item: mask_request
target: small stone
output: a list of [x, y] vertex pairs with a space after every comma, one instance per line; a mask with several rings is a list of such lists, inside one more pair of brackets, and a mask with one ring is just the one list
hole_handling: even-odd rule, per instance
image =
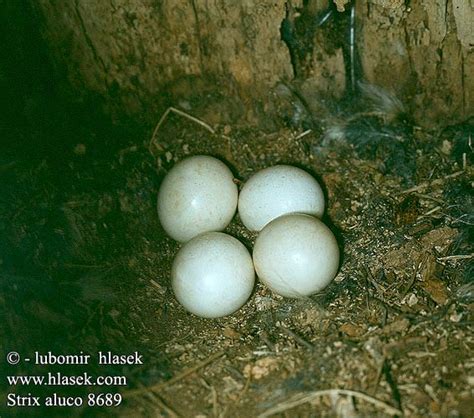
[[453, 312], [449, 317], [450, 321], [456, 323], [460, 322], [460, 321], [462, 318], [462, 313]]
[[340, 331], [344, 333], [350, 337], [358, 337], [365, 333], [366, 329], [364, 327], [354, 324], [348, 323], [344, 323], [346, 324], [341, 325], [339, 329]]
[[413, 293], [412, 293], [408, 296], [407, 300], [407, 304], [411, 307], [415, 306], [418, 302], [418, 297]]

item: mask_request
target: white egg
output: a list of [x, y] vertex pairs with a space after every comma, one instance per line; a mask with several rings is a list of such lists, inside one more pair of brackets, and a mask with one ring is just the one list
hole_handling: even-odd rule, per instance
[[159, 190], [157, 205], [159, 218], [162, 225], [167, 234], [177, 241], [185, 242], [197, 235], [204, 232], [223, 230], [230, 222], [235, 214], [238, 198], [238, 189], [234, 181], [233, 174], [225, 164], [217, 159], [209, 156], [199, 155], [187, 158], [176, 164], [169, 172], [164, 179]]
[[228, 315], [239, 309], [249, 298], [253, 289], [255, 280], [255, 273], [251, 257], [245, 246], [235, 238], [220, 232], [209, 232], [197, 236], [184, 245], [177, 254], [172, 267], [172, 286], [177, 300], [190, 312], [196, 315], [207, 318], [214, 318]]
[[277, 165], [259, 171], [247, 181], [241, 191], [238, 204], [239, 215], [243, 223], [249, 230], [260, 231], [267, 223], [280, 216], [291, 213], [307, 213], [321, 218], [325, 207], [324, 195], [320, 185], [312, 176], [305, 171], [296, 167], [285, 165]]
[[253, 258], [255, 269], [260, 280], [276, 293], [286, 297], [291, 297], [295, 298], [308, 296], [325, 288], [333, 279], [337, 273], [339, 262], [339, 250], [337, 242], [332, 232], [323, 222], [316, 218], [305, 214], [290, 214], [278, 218], [269, 223], [259, 234], [254, 245]]

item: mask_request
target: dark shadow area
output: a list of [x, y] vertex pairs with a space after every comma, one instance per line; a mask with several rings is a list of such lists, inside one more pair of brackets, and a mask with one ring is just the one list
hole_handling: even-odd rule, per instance
[[[158, 249], [161, 237], [153, 232], [157, 224], [154, 208], [156, 185], [154, 162], [142, 145], [148, 128], [129, 121], [114, 123], [101, 111], [101, 102], [92, 96], [87, 103], [72, 102], [65, 76], [49, 61], [48, 50], [40, 35], [40, 23], [27, 0], [2, 2], [0, 20], [0, 41], [3, 57], [0, 61], [0, 107], [2, 112], [0, 126], [0, 303], [1, 314], [0, 339], [2, 389], [0, 411], [5, 410], [6, 416], [98, 416], [107, 412], [107, 408], [87, 407], [87, 394], [104, 392], [117, 393], [119, 387], [112, 385], [98, 389], [91, 385], [78, 386], [58, 383], [54, 387], [5, 383], [6, 376], [27, 375], [57, 375], [124, 376], [127, 380], [126, 387], [133, 387], [136, 380], [153, 382], [167, 376], [166, 361], [157, 350], [151, 350], [140, 341], [141, 330], [138, 323], [131, 324], [129, 313], [133, 308], [135, 291], [142, 283], [135, 267], [142, 255], [141, 239], [147, 239]], [[90, 363], [82, 365], [35, 364], [35, 354], [60, 355], [91, 354]], [[32, 397], [39, 396], [43, 401], [53, 393], [63, 396], [81, 397], [83, 404], [72, 408], [35, 408]], [[147, 366], [124, 364], [97, 364], [98, 351], [121, 355], [139, 352]], [[5, 360], [7, 352], [17, 351], [22, 358], [18, 365], [8, 365]]]

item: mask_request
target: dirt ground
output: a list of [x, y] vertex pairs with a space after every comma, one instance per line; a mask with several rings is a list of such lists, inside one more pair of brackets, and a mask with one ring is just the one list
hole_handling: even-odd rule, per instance
[[[231, 124], [202, 124], [210, 119], [203, 113], [197, 121], [171, 111], [151, 139], [150, 129], [136, 132], [122, 127], [65, 131], [68, 140], [56, 154], [50, 150], [21, 157], [5, 155], [0, 162], [1, 207], [0, 216], [2, 277], [0, 302], [5, 314], [2, 350], [30, 353], [36, 350], [62, 353], [111, 351], [122, 354], [140, 351], [145, 365], [88, 367], [91, 373], [126, 375], [127, 386], [108, 390], [122, 393], [123, 404], [116, 408], [48, 409], [48, 416], [241, 417], [470, 417], [474, 408], [473, 308], [474, 304], [473, 249], [472, 124], [429, 131], [413, 126], [405, 139], [388, 138], [392, 145], [370, 145], [347, 141], [325, 141], [318, 130], [284, 125], [270, 133]], [[337, 236], [343, 257], [338, 276], [324, 292], [301, 300], [280, 298], [258, 282], [248, 303], [233, 315], [216, 320], [198, 318], [186, 312], [174, 298], [170, 285], [170, 267], [179, 245], [163, 233], [156, 214], [156, 196], [161, 179], [177, 161], [192, 154], [214, 155], [227, 163], [241, 183], [258, 170], [281, 162], [302, 167], [321, 181], [328, 199], [325, 220]], [[251, 249], [256, 236], [243, 228], [237, 215], [226, 230]], [[57, 369], [24, 364], [7, 367], [7, 373], [41, 373]], [[2, 393], [48, 393], [50, 388], [9, 388]], [[7, 416], [26, 416], [38, 413], [30, 408], [10, 408]], [[60, 388], [65, 393], [85, 393], [96, 388]]]

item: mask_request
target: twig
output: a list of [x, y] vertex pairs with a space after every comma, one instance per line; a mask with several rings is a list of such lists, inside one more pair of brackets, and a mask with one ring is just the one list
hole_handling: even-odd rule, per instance
[[153, 155], [151, 149], [152, 145], [154, 145], [158, 131], [170, 112], [173, 112], [190, 120], [198, 124], [207, 130], [212, 134], [215, 134], [215, 130], [211, 126], [199, 119], [183, 111], [173, 107], [169, 107], [164, 113], [158, 122], [153, 132], [149, 145], [149, 152]]
[[214, 386], [211, 386], [212, 401], [213, 409], [213, 416], [216, 418], [220, 417], [219, 416], [219, 414], [218, 401], [217, 392]]
[[405, 288], [400, 292], [400, 296], [402, 300], [403, 300], [410, 290], [416, 281], [417, 275], [421, 267], [425, 262], [426, 264], [427, 257], [426, 255], [425, 259], [420, 262], [417, 267], [415, 267], [412, 275], [409, 282]]
[[287, 328], [283, 326], [278, 327], [285, 333], [289, 336], [293, 338], [297, 343], [311, 350], [314, 349], [314, 346], [303, 338], [294, 332]]
[[438, 257], [437, 260], [439, 261], [454, 260], [469, 259], [474, 258], [474, 253], [470, 254], [460, 255], [454, 255], [442, 257]]
[[312, 132], [312, 130], [310, 129], [307, 130], [301, 133], [294, 138], [296, 140], [298, 140], [306, 136]]
[[201, 362], [190, 368], [185, 370], [169, 380], [161, 383], [146, 387], [139, 388], [127, 391], [123, 393], [124, 398], [135, 397], [133, 396], [141, 395], [150, 391], [155, 392], [170, 386], [183, 379], [189, 375], [194, 373], [200, 369], [206, 366], [215, 360], [225, 355], [225, 351], [221, 351], [214, 354], [209, 357]]
[[413, 192], [414, 195], [419, 197], [423, 199], [430, 200], [436, 202], [440, 204], [444, 204], [445, 202], [442, 200], [432, 196], [425, 194], [417, 192]]
[[427, 217], [438, 211], [442, 209], [441, 206], [436, 206], [436, 207], [419, 216], [419, 218], [426, 217]]
[[161, 397], [154, 393], [148, 391], [147, 396], [166, 412], [167, 415], [171, 418], [179, 418], [180, 416], [177, 412], [170, 407]]
[[166, 291], [163, 287], [154, 280], [152, 279], [150, 279], [150, 283], [157, 289], [160, 295], [162, 295], [167, 292]]
[[385, 293], [387, 289], [385, 288], [376, 281], [373, 274], [369, 268], [365, 266], [366, 274], [366, 278], [372, 285], [375, 289], [378, 295], [382, 298]]
[[338, 389], [329, 389], [318, 391], [310, 392], [306, 394], [299, 394], [294, 396], [287, 401], [281, 403], [259, 415], [258, 418], [265, 418], [275, 414], [283, 412], [300, 405], [311, 402], [320, 397], [328, 395], [333, 396], [342, 396], [340, 395], [352, 396], [366, 401], [384, 410], [387, 414], [395, 416], [396, 415], [403, 415], [402, 411], [386, 403], [364, 393], [352, 390]]
[[[465, 151], [462, 155], [462, 163], [463, 169], [466, 169], [467, 167], [467, 154]], [[471, 134], [469, 135], [468, 144], [469, 148], [471, 151], [472, 152], [474, 151], [473, 149], [472, 142], [472, 138]]]
[[[152, 404], [154, 409], [156, 409], [156, 405], [166, 412], [166, 414], [171, 418], [180, 418], [180, 415], [167, 404], [167, 402], [157, 394], [152, 392], [147, 392], [145, 397], [149, 398], [149, 399]], [[144, 386], [141, 382], [137, 382], [137, 386], [143, 388]]]
[[275, 346], [270, 340], [266, 331], [263, 331], [259, 336], [263, 343], [268, 347], [271, 352], [275, 351]]
[[449, 216], [449, 215], [444, 214], [446, 217], [447, 215], [453, 224], [459, 222], [464, 224], [470, 226], [474, 225], [474, 223], [473, 222], [465, 221], [462, 219], [467, 217], [470, 218], [469, 214], [466, 213], [456, 218], [450, 217]]
[[383, 356], [381, 361], [380, 361], [378, 366], [376, 378], [373, 385], [371, 392], [370, 391], [371, 396], [375, 396], [376, 393], [382, 376], [386, 361], [386, 357], [384, 356]]
[[462, 170], [448, 175], [442, 178], [436, 179], [437, 180], [423, 182], [418, 185], [406, 190], [402, 191], [397, 194], [405, 194], [415, 192], [425, 188], [429, 186], [433, 186], [442, 184], [445, 180], [451, 179], [457, 177], [465, 172]]
[[384, 360], [383, 366], [382, 370], [384, 374], [386, 382], [387, 382], [389, 386], [392, 393], [392, 397], [396, 404], [397, 409], [401, 410], [401, 396], [396, 382], [392, 375], [391, 370], [390, 364], [389, 364], [388, 360]]

